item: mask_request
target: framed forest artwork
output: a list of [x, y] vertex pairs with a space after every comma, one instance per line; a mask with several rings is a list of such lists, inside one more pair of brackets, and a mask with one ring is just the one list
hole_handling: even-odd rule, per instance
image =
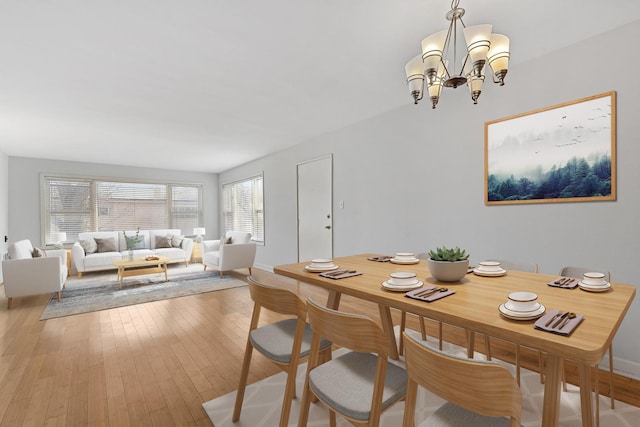
[[485, 205], [501, 204], [601, 201], [616, 200], [616, 92], [613, 91], [485, 123]]

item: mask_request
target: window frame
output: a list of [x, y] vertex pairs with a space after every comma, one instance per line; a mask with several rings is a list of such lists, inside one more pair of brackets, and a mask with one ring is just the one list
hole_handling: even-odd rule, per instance
[[[56, 230], [51, 230], [51, 221], [52, 211], [50, 205], [50, 183], [54, 181], [85, 182], [89, 183], [89, 207], [83, 211], [91, 216], [88, 221], [90, 229], [82, 230], [78, 232], [87, 232], [98, 231], [98, 217], [101, 207], [97, 200], [97, 189], [100, 183], [146, 184], [153, 185], [166, 185], [166, 191], [164, 200], [166, 212], [166, 224], [162, 228], [171, 229], [180, 228], [183, 235], [192, 235], [192, 229], [183, 229], [175, 222], [180, 218], [176, 213], [176, 207], [173, 202], [174, 189], [180, 187], [191, 187], [196, 188], [198, 197], [197, 206], [197, 224], [193, 227], [202, 226], [204, 215], [203, 211], [204, 201], [204, 183], [131, 178], [78, 175], [55, 173], [40, 173], [40, 182], [41, 204], [40, 212], [41, 224], [41, 240], [46, 246], [50, 234]], [[72, 236], [67, 235], [67, 243], [78, 240]], [[118, 231], [123, 227], [116, 227], [114, 231]]]
[[[266, 241], [265, 210], [264, 172], [260, 172], [260, 173], [244, 178], [226, 182], [221, 184], [220, 190], [221, 204], [220, 202], [222, 216], [221, 221], [224, 232], [231, 231], [240, 231], [251, 232], [251, 240], [257, 244], [264, 246]], [[226, 189], [232, 186], [239, 186], [245, 183], [256, 181], [257, 180], [261, 180], [259, 200], [261, 200], [261, 209], [253, 209], [252, 212], [251, 230], [231, 230], [227, 229], [227, 196]], [[262, 232], [262, 239], [260, 239], [255, 230], [261, 228]], [[255, 200], [256, 196], [252, 184], [252, 193], [251, 198]], [[261, 218], [261, 225], [253, 221], [258, 219], [258, 218]]]

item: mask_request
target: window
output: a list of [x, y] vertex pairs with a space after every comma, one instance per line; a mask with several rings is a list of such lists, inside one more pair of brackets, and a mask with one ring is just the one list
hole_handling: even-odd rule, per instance
[[43, 221], [44, 242], [50, 242], [51, 232], [66, 232], [68, 241], [78, 240], [78, 233], [86, 231], [111, 231], [143, 229], [156, 229], [173, 228], [180, 229], [186, 234], [190, 234], [192, 229], [202, 225], [202, 184], [180, 184], [149, 182], [132, 182], [87, 178], [75, 178], [55, 176], [43, 176], [42, 185], [44, 198]]
[[244, 180], [230, 183], [222, 185], [223, 211], [225, 231], [237, 231], [250, 232], [252, 235], [252, 240], [259, 243], [264, 243], [264, 214], [263, 191], [263, 174]]

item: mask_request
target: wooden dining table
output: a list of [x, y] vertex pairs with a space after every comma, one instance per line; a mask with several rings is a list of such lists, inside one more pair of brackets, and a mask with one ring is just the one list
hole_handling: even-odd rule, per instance
[[[557, 276], [543, 274], [512, 271], [501, 277], [483, 277], [470, 272], [461, 281], [453, 283], [438, 282], [430, 275], [427, 262], [423, 260], [416, 264], [399, 264], [367, 260], [379, 254], [362, 254], [333, 259], [338, 268], [363, 273], [359, 275], [341, 279], [327, 278], [306, 270], [308, 261], [274, 267], [274, 273], [329, 290], [328, 306], [337, 310], [342, 293], [378, 304], [381, 326], [395, 349], [394, 358], [398, 357], [391, 313], [391, 308], [411, 313], [517, 344], [546, 353], [546, 373], [542, 421], [542, 426], [557, 426], [559, 419], [562, 363], [565, 359], [578, 362], [583, 426], [594, 426], [591, 392], [591, 367], [603, 359], [635, 296], [635, 285], [613, 283], [609, 291], [597, 293], [584, 291], [579, 288], [569, 289], [548, 286]], [[567, 336], [534, 329], [535, 320], [512, 320], [500, 314], [498, 307], [506, 301], [508, 294], [517, 291], [535, 292], [546, 311], [555, 310], [570, 311], [584, 316], [582, 323]], [[432, 302], [427, 302], [406, 297], [404, 292], [392, 292], [382, 286], [392, 272], [416, 272], [425, 286], [444, 286], [456, 293]]]

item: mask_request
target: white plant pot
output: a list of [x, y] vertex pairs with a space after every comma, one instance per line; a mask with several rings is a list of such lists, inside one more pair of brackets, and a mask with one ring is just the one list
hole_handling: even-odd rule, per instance
[[431, 259], [428, 259], [428, 266], [432, 277], [438, 281], [445, 282], [456, 282], [461, 280], [467, 273], [469, 264], [469, 260], [449, 262], [451, 261], [435, 261]]

